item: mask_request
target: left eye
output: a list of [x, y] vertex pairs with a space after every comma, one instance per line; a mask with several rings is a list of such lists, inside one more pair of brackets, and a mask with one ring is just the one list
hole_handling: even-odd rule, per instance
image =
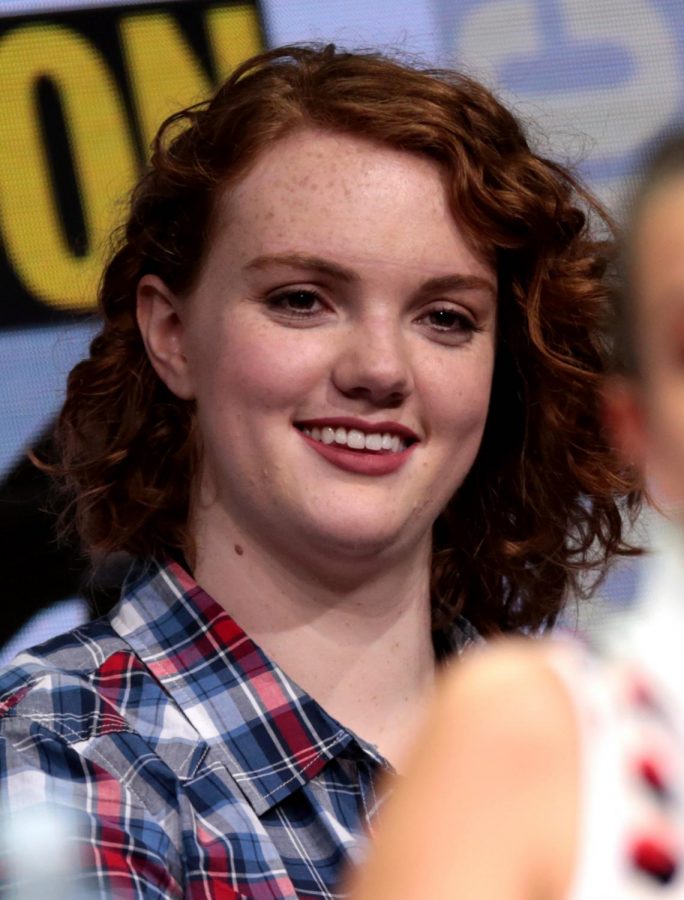
[[317, 312], [322, 308], [322, 303], [320, 297], [315, 291], [307, 289], [289, 289], [291, 290], [282, 291], [268, 298], [268, 303], [271, 307], [288, 314], [295, 316], [299, 315], [303, 316]]
[[475, 324], [464, 314], [450, 308], [443, 308], [428, 311], [423, 318], [431, 326], [439, 331], [450, 332], [472, 332], [475, 328]]

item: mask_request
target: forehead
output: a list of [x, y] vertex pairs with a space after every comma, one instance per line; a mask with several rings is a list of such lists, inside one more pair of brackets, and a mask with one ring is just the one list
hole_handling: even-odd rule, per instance
[[471, 246], [453, 216], [441, 166], [426, 157], [392, 148], [358, 137], [304, 128], [281, 139], [260, 155], [247, 174], [220, 197], [216, 235], [230, 233], [233, 252], [254, 254], [287, 252], [294, 250], [344, 258], [347, 263], [381, 262], [410, 268], [452, 271], [454, 264], [488, 270], [483, 254]]

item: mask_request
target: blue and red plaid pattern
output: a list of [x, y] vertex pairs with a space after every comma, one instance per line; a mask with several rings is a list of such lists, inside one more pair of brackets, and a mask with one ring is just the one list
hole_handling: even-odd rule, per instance
[[[279, 669], [177, 563], [151, 566], [130, 585], [113, 613], [21, 655], [0, 676], [0, 817], [42, 804], [69, 811], [80, 858], [78, 896], [161, 898], [288, 898], [334, 898], [342, 896], [338, 883], [342, 866], [359, 858], [379, 803], [373, 784], [379, 771], [388, 766], [375, 750], [337, 722]], [[464, 619], [453, 630], [453, 653], [478, 637]], [[7, 887], [7, 869], [0, 876]]]

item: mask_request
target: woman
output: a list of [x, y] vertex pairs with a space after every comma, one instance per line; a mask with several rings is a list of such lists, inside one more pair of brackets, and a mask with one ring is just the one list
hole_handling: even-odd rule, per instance
[[[354, 893], [354, 900], [462, 897], [503, 900], [627, 900], [631, 898], [684, 897], [684, 716], [681, 644], [684, 627], [684, 423], [684, 134], [666, 141], [652, 160], [635, 203], [625, 252], [626, 288], [621, 293], [615, 346], [617, 369], [605, 393], [610, 427], [627, 457], [647, 473], [653, 493], [671, 519], [661, 527], [660, 550], [643, 585], [641, 601], [591, 650], [559, 643], [507, 644], [472, 658], [447, 682], [424, 739], [416, 745], [408, 779], [387, 810], [376, 853]], [[417, 865], [398, 867], [409, 851]]]
[[179, 113], [164, 124], [100, 289], [103, 329], [71, 376], [59, 426], [60, 463], [80, 537], [95, 560], [123, 550], [138, 561], [117, 611], [22, 658], [1, 680], [4, 798], [10, 809], [47, 800], [77, 810], [83, 831], [84, 878], [104, 892], [151, 896], [335, 897], [341, 863], [355, 858], [380, 802], [373, 785], [378, 771], [403, 768], [406, 748], [422, 716], [438, 663], [483, 636], [551, 623], [578, 575], [624, 549], [620, 503], [635, 499], [633, 479], [600, 436], [598, 385], [606, 365], [603, 335], [611, 246], [593, 236], [604, 215], [565, 170], [531, 151], [520, 125], [484, 87], [455, 73], [421, 71], [378, 56], [341, 53], [331, 48], [274, 50], [241, 66], [210, 102]]

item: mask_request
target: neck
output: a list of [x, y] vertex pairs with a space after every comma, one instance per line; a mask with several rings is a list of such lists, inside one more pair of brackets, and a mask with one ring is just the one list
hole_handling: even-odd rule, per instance
[[249, 635], [300, 687], [316, 699], [336, 720], [377, 747], [398, 769], [432, 688], [435, 666], [431, 635], [429, 581], [431, 545], [429, 539], [392, 560], [378, 563], [378, 557], [344, 560], [331, 553], [318, 567], [310, 556], [305, 563], [285, 554], [277, 555], [249, 539], [227, 542], [221, 534], [209, 528], [198, 535], [195, 579], [228, 612]]

